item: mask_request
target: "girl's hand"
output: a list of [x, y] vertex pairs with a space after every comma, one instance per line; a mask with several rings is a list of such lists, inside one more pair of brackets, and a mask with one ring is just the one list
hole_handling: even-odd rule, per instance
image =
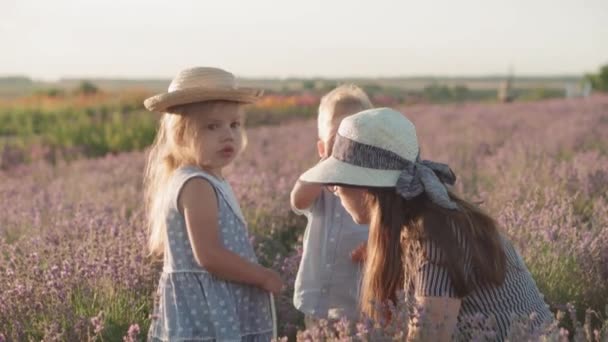
[[270, 269], [266, 269], [263, 282], [262, 283], [262, 287], [263, 289], [272, 293], [276, 295], [280, 294], [284, 286], [284, 284], [278, 273]]
[[361, 244], [351, 252], [351, 260], [354, 262], [362, 263], [366, 260], [367, 254], [367, 242], [365, 242]]

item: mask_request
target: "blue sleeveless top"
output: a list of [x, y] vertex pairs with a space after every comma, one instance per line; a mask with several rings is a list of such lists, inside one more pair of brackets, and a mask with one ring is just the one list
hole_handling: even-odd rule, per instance
[[185, 340], [206, 341], [210, 340], [227, 341], [257, 340], [266, 342], [272, 338], [273, 325], [269, 293], [260, 288], [250, 285], [222, 280], [208, 272], [196, 262], [188, 236], [184, 217], [178, 210], [177, 201], [180, 191], [188, 180], [196, 177], [204, 179], [210, 183], [217, 195], [218, 213], [218, 225], [221, 243], [227, 249], [254, 263], [258, 262], [250, 243], [244, 219], [237, 201], [229, 184], [195, 167], [190, 166], [177, 169], [168, 183], [166, 202], [166, 228], [167, 237], [164, 252], [164, 266], [159, 282], [149, 334], [149, 339], [164, 341]]

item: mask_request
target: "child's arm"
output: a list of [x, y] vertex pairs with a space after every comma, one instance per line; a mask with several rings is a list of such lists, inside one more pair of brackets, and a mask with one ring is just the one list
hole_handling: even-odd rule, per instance
[[223, 247], [220, 241], [218, 222], [218, 209], [215, 191], [207, 181], [199, 178], [193, 178], [184, 185], [178, 199], [178, 205], [185, 217], [187, 229], [194, 256], [199, 264], [211, 273], [218, 277], [229, 281], [245, 283], [260, 287], [274, 293], [280, 293], [283, 283], [278, 273], [272, 270], [251, 262]]
[[301, 182], [299, 179], [294, 186], [291, 192], [290, 199], [292, 207], [299, 210], [303, 210], [311, 207], [317, 197], [321, 194], [323, 185], [312, 183]]

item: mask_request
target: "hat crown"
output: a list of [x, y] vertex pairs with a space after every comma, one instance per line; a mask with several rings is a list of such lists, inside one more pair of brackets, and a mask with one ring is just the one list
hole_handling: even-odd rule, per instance
[[410, 161], [416, 161], [419, 151], [419, 146], [415, 127], [411, 121], [401, 113], [390, 108], [373, 108], [347, 117], [343, 119], [338, 129], [338, 134], [357, 142], [390, 151]]
[[209, 88], [236, 89], [237, 86], [235, 78], [233, 74], [222, 69], [210, 67], [194, 67], [196, 68], [191, 68], [180, 71], [170, 84], [168, 90], [170, 92], [192, 88]]

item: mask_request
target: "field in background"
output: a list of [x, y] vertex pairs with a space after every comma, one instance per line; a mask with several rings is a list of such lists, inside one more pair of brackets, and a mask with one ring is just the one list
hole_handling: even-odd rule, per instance
[[[507, 80], [507, 76], [497, 76], [469, 77], [443, 77], [437, 76], [413, 77], [373, 78], [350, 78], [330, 79], [324, 78], [302, 79], [293, 78], [277, 79], [240, 79], [240, 84], [244, 86], [258, 87], [273, 92], [297, 91], [318, 89], [324, 90], [340, 83], [353, 83], [364, 86], [386, 88], [404, 91], [419, 91], [432, 84], [437, 84], [451, 87], [464, 86], [472, 91], [481, 90], [490, 90], [495, 92], [503, 81]], [[0, 77], [0, 98], [7, 98], [23, 96], [42, 90], [54, 88], [68, 91], [77, 88], [82, 81], [89, 81], [100, 88], [111, 92], [129, 90], [145, 90], [153, 93], [166, 91], [171, 79], [94, 79], [62, 79], [55, 82], [36, 81], [23, 77]], [[579, 83], [583, 78], [579, 76], [549, 76], [545, 77], [523, 76], [512, 79], [514, 88], [523, 90], [540, 89], [546, 89], [563, 90], [565, 85]]]
[[[481, 206], [495, 216], [521, 252], [548, 303], [556, 310], [571, 302], [581, 318], [588, 307], [602, 314], [608, 301], [608, 96], [595, 95], [589, 98], [503, 104], [457, 104], [447, 105], [419, 104], [398, 107], [415, 123], [420, 138], [423, 158], [448, 163], [458, 176], [456, 190], [467, 198], [482, 202]], [[119, 149], [100, 157], [75, 159], [67, 163], [63, 158], [8, 162], [0, 172], [0, 338], [19, 340], [121, 340], [123, 335], [144, 336], [148, 326], [153, 294], [160, 271], [160, 262], [146, 257], [141, 192], [144, 151], [123, 152]], [[258, 256], [263, 263], [278, 270], [291, 287], [278, 299], [280, 332], [292, 336], [303, 327], [302, 317], [291, 305], [292, 286], [300, 255], [300, 239], [306, 219], [294, 215], [289, 208], [289, 191], [300, 173], [315, 163], [315, 121], [305, 114], [291, 114], [290, 108], [307, 108], [292, 103], [295, 99], [276, 98], [277, 103], [255, 109], [261, 118], [265, 115], [277, 119], [272, 125], [261, 123], [250, 129], [248, 149], [227, 172], [246, 216]], [[148, 122], [149, 114], [130, 107], [129, 100], [90, 105], [76, 96], [67, 105], [66, 99], [50, 102], [28, 122], [40, 130], [27, 131], [40, 140], [48, 131], [50, 137], [69, 136], [76, 149], [80, 140], [105, 128], [109, 138], [118, 127], [128, 129], [130, 120]], [[76, 113], [72, 119], [86, 117], [73, 130], [61, 131], [58, 127], [70, 127], [62, 115]], [[590, 313], [593, 325], [588, 326], [590, 333], [603, 320]], [[585, 329], [580, 325], [576, 332], [585, 338]], [[604, 336], [608, 336], [608, 324], [604, 324]], [[272, 115], [272, 108], [284, 108]], [[562, 323], [572, 328], [567, 318]]]
[[[499, 83], [507, 79], [507, 75], [492, 75], [488, 76], [468, 77], [417, 76], [412, 77], [356, 78], [358, 77], [333, 79], [323, 78], [309, 78], [305, 79], [293, 78], [244, 78], [239, 80], [241, 85], [260, 87], [276, 91], [284, 89], [300, 90], [306, 86], [305, 82], [337, 82], [341, 83], [352, 82], [359, 84], [376, 84], [380, 86], [389, 86], [404, 89], [421, 89], [432, 82], [445, 83], [452, 85], [461, 84], [473, 88], [496, 88]], [[53, 82], [32, 80], [26, 77], [14, 76], [16, 77], [0, 77], [0, 94], [6, 93], [10, 90], [15, 94], [23, 94], [36, 89], [55, 87], [64, 88], [75, 88], [81, 81], [88, 79], [73, 78], [66, 78]], [[148, 89], [154, 92], [166, 90], [171, 79], [122, 79], [100, 78], [89, 78], [88, 80], [103, 88], [113, 90], [121, 90], [126, 88], [139, 87]], [[564, 83], [581, 81], [582, 77], [577, 75], [537, 76], [519, 76], [515, 75], [513, 80], [523, 88], [538, 87], [561, 87]]]
[[[165, 89], [170, 80], [126, 80], [96, 79], [90, 80], [66, 79], [51, 83], [36, 82], [26, 78], [15, 77], [11, 78], [0, 78], [0, 169], [16, 164], [42, 160], [53, 162], [57, 160], [100, 156], [110, 153], [140, 150], [151, 143], [155, 133], [157, 115], [146, 112], [142, 103], [146, 97]], [[501, 77], [458, 78], [441, 78], [420, 77], [416, 78], [352, 79], [331, 80], [327, 79], [242, 79], [243, 85], [265, 89], [266, 93], [262, 100], [249, 108], [248, 127], [283, 123], [293, 119], [309, 118], [314, 116], [321, 96], [341, 82], [353, 82], [363, 87], [376, 106], [387, 106], [481, 102], [488, 103], [497, 103], [497, 89], [505, 79]], [[564, 97], [564, 85], [580, 82], [577, 77], [520, 78], [513, 81], [510, 95], [518, 102]]]

